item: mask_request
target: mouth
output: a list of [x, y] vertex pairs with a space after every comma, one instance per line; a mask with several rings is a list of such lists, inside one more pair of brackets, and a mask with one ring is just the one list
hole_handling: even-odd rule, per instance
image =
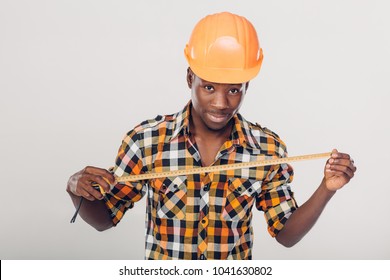
[[226, 113], [210, 112], [208, 112], [207, 115], [208, 115], [210, 120], [216, 123], [223, 123], [227, 121], [229, 119], [230, 115], [231, 114]]

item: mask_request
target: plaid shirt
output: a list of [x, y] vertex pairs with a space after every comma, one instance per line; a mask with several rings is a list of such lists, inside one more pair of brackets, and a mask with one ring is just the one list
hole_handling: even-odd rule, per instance
[[[146, 259], [251, 259], [251, 251], [253, 240], [253, 232], [251, 224], [253, 205], [264, 213], [269, 233], [274, 237], [282, 229], [288, 218], [297, 207], [288, 183], [292, 182], [293, 170], [288, 164], [224, 171], [220, 173], [199, 174], [155, 179], [115, 185], [111, 191], [105, 195], [105, 201], [115, 225], [121, 220], [125, 212], [146, 194], [147, 200], [146, 213]], [[189, 135], [189, 122], [191, 101], [183, 110], [173, 115], [159, 116], [152, 120], [145, 121], [126, 134], [119, 150], [114, 171], [115, 176], [135, 175], [152, 171], [157, 172], [189, 169], [201, 166], [200, 154], [195, 143], [191, 142]], [[287, 156], [286, 147], [276, 134], [267, 129], [244, 120], [240, 114], [235, 114], [234, 125], [230, 139], [225, 142], [216, 156], [214, 165], [219, 165], [260, 160]]]

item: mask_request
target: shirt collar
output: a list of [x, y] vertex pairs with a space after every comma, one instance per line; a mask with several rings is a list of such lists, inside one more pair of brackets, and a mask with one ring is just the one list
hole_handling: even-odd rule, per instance
[[188, 135], [189, 131], [189, 119], [190, 115], [191, 101], [189, 101], [185, 107], [182, 110], [175, 114], [174, 119], [175, 121], [172, 134], [168, 139], [168, 141], [170, 141], [178, 136], [180, 132], [184, 132], [183, 133]]
[[251, 147], [251, 148], [260, 149], [260, 146], [258, 142], [251, 132], [251, 130], [254, 125], [244, 119], [241, 114], [237, 113], [234, 117], [234, 127], [233, 127], [231, 139], [232, 139], [234, 145], [238, 146], [239, 145], [246, 147], [247, 145]]
[[[232, 131], [231, 138], [233, 145], [238, 146], [244, 146], [248, 145], [253, 148], [260, 149], [260, 145], [251, 132], [252, 124], [244, 119], [241, 114], [237, 113], [237, 114], [233, 116], [234, 122], [234, 126]], [[182, 110], [175, 114], [175, 122], [172, 135], [166, 140], [170, 141], [175, 138], [181, 133], [184, 135], [189, 135], [189, 120], [191, 109], [192, 103], [190, 100]]]

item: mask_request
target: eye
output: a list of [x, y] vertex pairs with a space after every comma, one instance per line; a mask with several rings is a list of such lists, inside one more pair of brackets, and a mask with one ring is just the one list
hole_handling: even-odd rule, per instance
[[235, 95], [240, 93], [241, 91], [240, 90], [236, 88], [233, 88], [229, 90], [229, 94]]
[[205, 85], [204, 88], [207, 89], [205, 90], [210, 92], [214, 91], [214, 87], [210, 85]]

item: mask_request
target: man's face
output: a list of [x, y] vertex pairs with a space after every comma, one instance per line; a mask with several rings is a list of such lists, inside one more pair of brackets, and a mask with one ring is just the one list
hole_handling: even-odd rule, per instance
[[224, 84], [208, 82], [200, 78], [193, 73], [191, 69], [188, 69], [187, 76], [187, 81], [192, 94], [192, 117], [194, 122], [209, 130], [217, 131], [225, 129], [231, 119], [238, 111], [241, 105], [249, 83], [235, 84]]

